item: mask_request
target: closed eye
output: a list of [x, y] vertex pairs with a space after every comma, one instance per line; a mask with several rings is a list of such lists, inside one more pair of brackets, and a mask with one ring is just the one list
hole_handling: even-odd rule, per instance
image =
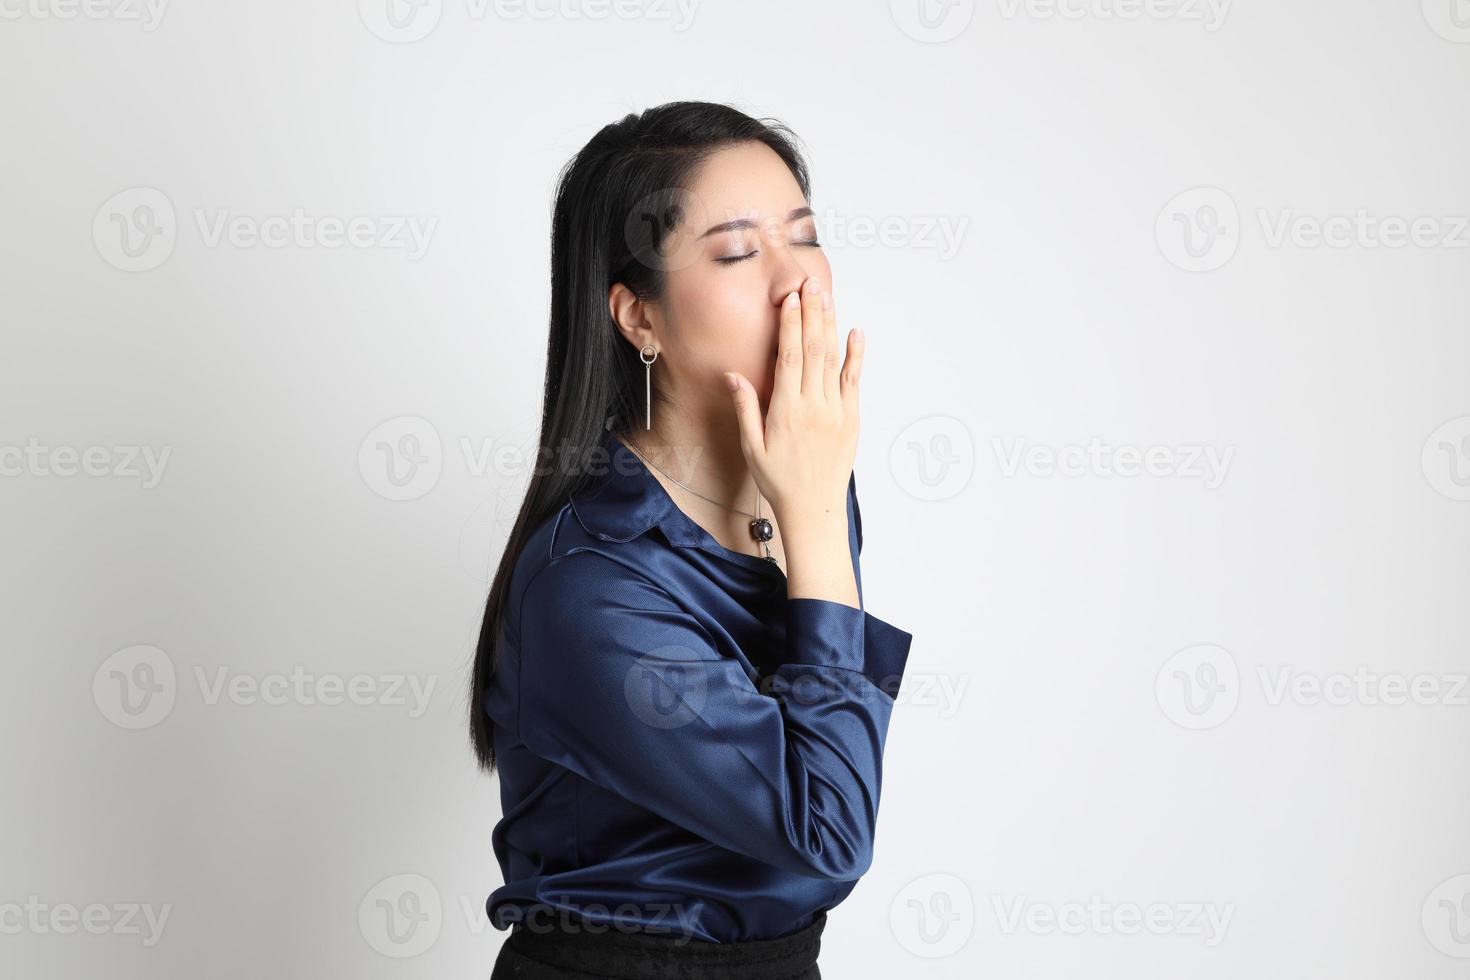
[[[755, 250], [743, 256], [725, 257], [716, 258], [717, 262], [728, 265], [744, 261], [753, 257], [759, 254], [759, 250]], [[817, 240], [813, 239], [809, 240], [792, 242], [791, 244], [809, 247], [816, 247], [821, 248], [821, 243]]]

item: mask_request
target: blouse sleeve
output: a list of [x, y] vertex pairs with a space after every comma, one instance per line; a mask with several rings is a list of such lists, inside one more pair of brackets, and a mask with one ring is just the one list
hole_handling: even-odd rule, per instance
[[796, 873], [838, 880], [859, 879], [871, 862], [880, 791], [884, 740], [912, 637], [858, 608], [823, 599], [788, 599], [787, 650], [762, 693], [735, 657], [723, 655], [709, 632], [662, 588], [596, 551], [563, 555], [541, 570], [527, 588], [520, 614], [519, 736], [530, 750], [724, 848]]

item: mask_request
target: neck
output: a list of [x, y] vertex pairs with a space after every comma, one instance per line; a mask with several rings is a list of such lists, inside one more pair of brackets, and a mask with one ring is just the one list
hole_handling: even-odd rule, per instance
[[[741, 511], [755, 512], [757, 500], [757, 487], [745, 461], [741, 446], [737, 420], [732, 417], [701, 418], [667, 412], [649, 431], [639, 423], [623, 438], [670, 476], [701, 494]], [[769, 509], [762, 500], [760, 512], [769, 518]]]

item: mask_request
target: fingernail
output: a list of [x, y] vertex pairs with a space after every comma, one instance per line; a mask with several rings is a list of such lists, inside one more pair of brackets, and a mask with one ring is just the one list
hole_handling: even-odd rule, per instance
[[865, 336], [862, 330], [859, 328], [852, 331], [856, 339], [860, 344], [865, 342]]
[[724, 376], [728, 387], [731, 392], [739, 391], [739, 384], [738, 380], [732, 372], [725, 372]]
[[799, 302], [799, 292], [793, 291], [787, 295], [783, 301], [783, 306], [789, 308], [795, 305]]

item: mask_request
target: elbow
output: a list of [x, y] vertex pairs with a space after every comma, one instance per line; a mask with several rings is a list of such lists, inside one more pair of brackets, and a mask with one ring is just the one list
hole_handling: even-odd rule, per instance
[[806, 853], [804, 863], [806, 873], [828, 880], [841, 881], [857, 880], [869, 870], [873, 859], [873, 837], [870, 832], [852, 833], [850, 828], [828, 828], [818, 838], [822, 843], [820, 850]]
[[862, 850], [842, 855], [820, 855], [810, 866], [811, 870], [816, 876], [827, 880], [840, 881], [852, 881], [861, 878], [870, 868], [872, 861], [872, 852], [869, 847]]

